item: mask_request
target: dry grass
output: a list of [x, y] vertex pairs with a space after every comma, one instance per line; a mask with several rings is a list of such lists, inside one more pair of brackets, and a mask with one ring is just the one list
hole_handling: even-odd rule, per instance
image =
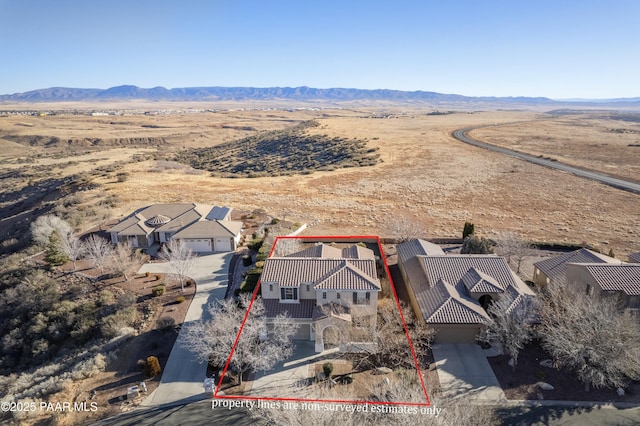
[[[474, 221], [479, 232], [490, 236], [502, 231], [516, 231], [535, 241], [587, 242], [621, 254], [640, 250], [638, 203], [640, 196], [621, 191], [564, 173], [547, 169], [459, 143], [450, 137], [451, 130], [466, 126], [502, 123], [526, 122], [527, 132], [553, 132], [557, 126], [565, 126], [565, 136], [575, 131], [576, 139], [597, 136], [603, 128], [620, 128], [637, 124], [599, 119], [600, 125], [588, 128], [566, 118], [551, 119], [538, 113], [507, 111], [427, 115], [427, 110], [404, 111], [388, 109], [385, 114], [392, 118], [373, 118], [380, 111], [363, 108], [310, 111], [236, 111], [158, 116], [98, 117], [43, 117], [12, 117], [0, 119], [0, 137], [19, 128], [21, 132], [60, 135], [67, 130], [75, 134], [121, 137], [130, 134], [162, 137], [168, 142], [159, 153], [166, 154], [187, 147], [203, 147], [254, 134], [258, 130], [279, 129], [314, 117], [320, 125], [308, 132], [333, 137], [367, 139], [369, 148], [377, 148], [383, 163], [372, 167], [321, 172], [311, 174], [250, 179], [224, 179], [177, 169], [159, 173], [157, 160], [129, 162], [118, 170], [130, 173], [126, 182], [119, 182], [112, 176], [96, 177], [94, 181], [103, 185], [96, 193], [117, 195], [121, 201], [111, 212], [116, 218], [146, 204], [160, 202], [201, 202], [223, 204], [250, 211], [261, 208], [274, 215], [312, 224], [307, 234], [390, 234], [389, 219], [401, 214], [423, 225], [424, 237], [459, 236], [466, 220]], [[627, 146], [630, 133], [607, 132], [608, 143]], [[562, 159], [575, 157], [573, 143], [559, 144], [549, 155], [561, 158], [557, 150], [565, 149]], [[623, 169], [629, 165], [629, 156], [612, 155], [606, 166]], [[136, 123], [116, 131], [103, 122], [110, 120]], [[100, 150], [99, 158], [118, 153], [122, 164], [122, 146]], [[484, 137], [485, 133], [513, 128], [498, 126], [476, 131], [475, 136]], [[151, 122], [159, 128], [141, 127], [141, 123]], [[17, 126], [15, 122], [28, 122], [35, 127]], [[47, 148], [36, 147], [30, 149], [45, 153]], [[134, 147], [128, 156], [145, 147]], [[590, 128], [596, 136], [586, 134]], [[250, 127], [256, 131], [240, 130]]]
[[549, 156], [563, 162], [600, 171], [640, 182], [640, 114], [616, 114], [600, 112], [586, 112], [563, 115], [546, 115], [534, 120], [505, 125], [487, 127], [473, 131], [471, 135], [487, 142], [536, 155]]

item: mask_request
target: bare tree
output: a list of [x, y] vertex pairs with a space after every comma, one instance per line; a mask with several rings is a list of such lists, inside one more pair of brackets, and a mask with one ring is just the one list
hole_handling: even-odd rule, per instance
[[129, 280], [128, 274], [132, 272], [133, 268], [141, 262], [141, 256], [135, 252], [128, 241], [125, 241], [117, 244], [113, 250], [112, 261], [112, 268], [118, 273], [122, 274], [125, 281]]
[[261, 299], [256, 299], [247, 315], [247, 309], [250, 305], [252, 294], [241, 294], [239, 300], [225, 299], [207, 307], [211, 319], [193, 322], [184, 328], [182, 345], [195, 353], [200, 361], [208, 361], [220, 367], [226, 365], [241, 327], [243, 331], [240, 335], [231, 359], [230, 368], [237, 376], [240, 385], [244, 373], [248, 371], [268, 370], [278, 362], [292, 355], [293, 350], [292, 337], [299, 326], [288, 317], [281, 315], [267, 322], [266, 311]]
[[631, 380], [638, 380], [640, 376], [640, 329], [636, 320], [627, 312], [622, 310], [616, 297], [592, 297], [570, 285], [553, 284], [547, 287], [540, 308], [544, 348], [552, 355], [557, 364], [572, 369], [588, 391], [590, 386], [598, 388], [607, 387], [623, 387]]
[[373, 345], [363, 346], [358, 353], [351, 355], [357, 363], [355, 368], [369, 368], [383, 366], [391, 368], [415, 368], [412, 346], [418, 358], [422, 357], [429, 348], [436, 332], [423, 323], [417, 321], [410, 307], [401, 304], [403, 314], [411, 341], [413, 346], [409, 345], [402, 318], [395, 301], [391, 299], [380, 299], [377, 305], [377, 312], [372, 323], [374, 330], [367, 327], [362, 327], [357, 323], [353, 323], [346, 333], [350, 341], [358, 341], [362, 336], [362, 331], [366, 330], [368, 339], [374, 343]]
[[195, 256], [190, 248], [181, 240], [172, 239], [165, 245], [164, 245], [159, 257], [167, 262], [171, 273], [179, 280], [181, 287], [181, 291], [184, 291], [184, 285], [187, 278], [192, 273]]
[[274, 249], [274, 256], [286, 256], [290, 254], [295, 253], [303, 249], [300, 239], [296, 238], [279, 238], [276, 245]]
[[399, 243], [405, 242], [415, 238], [420, 238], [422, 231], [422, 227], [416, 222], [404, 216], [393, 215], [389, 220], [391, 234], [396, 240]]
[[82, 243], [79, 238], [70, 233], [61, 239], [61, 248], [62, 252], [66, 255], [73, 264], [73, 269], [74, 273], [77, 270], [76, 265], [77, 261], [83, 256], [84, 252], [84, 248]]
[[534, 245], [523, 239], [519, 234], [508, 232], [498, 235], [496, 249], [499, 254], [506, 257], [509, 264], [513, 261], [516, 266], [516, 273], [520, 273], [521, 264], [524, 258], [531, 255], [534, 249]]
[[510, 356], [512, 361], [512, 367], [515, 372], [519, 353], [531, 339], [532, 325], [536, 319], [537, 313], [536, 302], [534, 298], [524, 296], [518, 299], [515, 305], [513, 300], [505, 296], [501, 296], [494, 303], [489, 306], [488, 311], [490, 318], [486, 323], [487, 328], [485, 338], [489, 341], [495, 340], [501, 345], [502, 353]]
[[31, 225], [31, 229], [32, 239], [38, 244], [43, 246], [49, 243], [50, 237], [53, 231], [57, 231], [61, 239], [65, 239], [69, 235], [73, 234], [73, 230], [70, 224], [64, 220], [54, 215], [45, 215], [43, 216], [39, 216]]
[[83, 243], [83, 249], [85, 256], [93, 262], [94, 267], [99, 268], [101, 274], [104, 274], [105, 269], [107, 268], [109, 259], [111, 258], [113, 249], [109, 242], [105, 239], [94, 234], [91, 234]]

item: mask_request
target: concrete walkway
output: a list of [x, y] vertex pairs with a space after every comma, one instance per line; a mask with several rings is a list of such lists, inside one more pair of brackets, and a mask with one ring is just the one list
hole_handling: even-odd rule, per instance
[[474, 401], [486, 403], [493, 403], [497, 404], [506, 402], [506, 397], [486, 357], [496, 355], [495, 350], [484, 350], [476, 344], [439, 344], [432, 347], [443, 398], [467, 398]]
[[[203, 382], [206, 375], [206, 362], [198, 363], [194, 354], [181, 346], [182, 334], [180, 334], [173, 347], [162, 375], [159, 387], [143, 401], [142, 406], [155, 406], [172, 403], [196, 401], [204, 398], [204, 391]], [[186, 325], [190, 322], [208, 318], [207, 305], [224, 298], [228, 281], [228, 273], [233, 253], [215, 253], [196, 257], [191, 277], [196, 283], [196, 292], [187, 312], [184, 323]], [[138, 273], [144, 273], [148, 271], [152, 273], [158, 273], [168, 272], [168, 265], [164, 263], [151, 263], [143, 265]]]

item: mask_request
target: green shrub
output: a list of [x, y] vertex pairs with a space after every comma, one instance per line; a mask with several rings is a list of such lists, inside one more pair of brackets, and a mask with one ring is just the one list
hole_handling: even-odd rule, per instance
[[176, 303], [180, 304], [184, 302], [186, 301], [184, 300], [186, 300], [184, 296], [180, 296], [175, 299]]
[[462, 236], [463, 240], [467, 238], [470, 234], [471, 235], [475, 233], [475, 225], [472, 223], [467, 221], [464, 225], [463, 232]]
[[279, 223], [280, 221], [280, 219], [274, 217], [273, 219], [272, 217], [271, 224], [274, 225], [275, 225]]
[[159, 361], [157, 357], [153, 356], [149, 356], [146, 361], [144, 368], [144, 373], [148, 378], [152, 378], [156, 376], [161, 373], [161, 369]]
[[162, 278], [160, 274], [155, 274], [155, 278], [157, 282], [158, 281]]
[[325, 362], [322, 367], [324, 373], [327, 378], [330, 378], [333, 372], [333, 370], [334, 368], [332, 363], [330, 362]]
[[255, 265], [255, 269], [257, 269], [262, 270], [264, 266], [265, 262], [263, 261], [257, 261]]
[[158, 285], [152, 289], [152, 296], [155, 297], [161, 296], [165, 294], [166, 288], [164, 285]]

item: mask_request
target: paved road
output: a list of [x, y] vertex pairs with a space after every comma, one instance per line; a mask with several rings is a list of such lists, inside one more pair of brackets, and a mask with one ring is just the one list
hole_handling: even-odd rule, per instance
[[[141, 405], [148, 406], [157, 406], [163, 404], [179, 402], [192, 402], [204, 399], [204, 392], [203, 381], [206, 376], [206, 362], [199, 363], [192, 352], [182, 347], [181, 343], [182, 339], [180, 334], [174, 345], [162, 375], [160, 385]], [[198, 256], [194, 264], [193, 270], [190, 276], [196, 281], [196, 292], [185, 318], [184, 324], [202, 319], [208, 319], [207, 305], [217, 300], [224, 298], [228, 282], [228, 272], [233, 253], [216, 253], [207, 255]], [[167, 263], [151, 263], [143, 266], [139, 273], [150, 272], [168, 272]]]
[[[560, 406], [538, 406], [534, 407], [518, 406], [511, 407], [496, 407], [498, 417], [501, 425], [508, 426], [543, 426], [547, 425], [556, 426], [571, 426], [575, 425], [588, 426], [635, 426], [640, 424], [640, 408], [588, 407]], [[261, 426], [266, 423], [250, 417], [247, 409], [236, 409], [230, 410], [221, 408], [211, 409], [211, 401], [202, 401], [197, 403], [172, 405], [136, 410], [94, 423], [100, 426], [149, 426], [153, 425], [164, 426], [184, 425], [197, 426], [214, 425]]]
[[601, 173], [583, 169], [563, 163], [508, 149], [483, 142], [473, 138], [468, 135], [468, 131], [487, 126], [480, 126], [476, 127], [471, 127], [455, 130], [452, 135], [455, 139], [468, 144], [518, 158], [522, 160], [555, 169], [571, 173], [575, 175], [598, 181], [616, 188], [635, 193], [640, 194], [640, 184], [620, 179]]

